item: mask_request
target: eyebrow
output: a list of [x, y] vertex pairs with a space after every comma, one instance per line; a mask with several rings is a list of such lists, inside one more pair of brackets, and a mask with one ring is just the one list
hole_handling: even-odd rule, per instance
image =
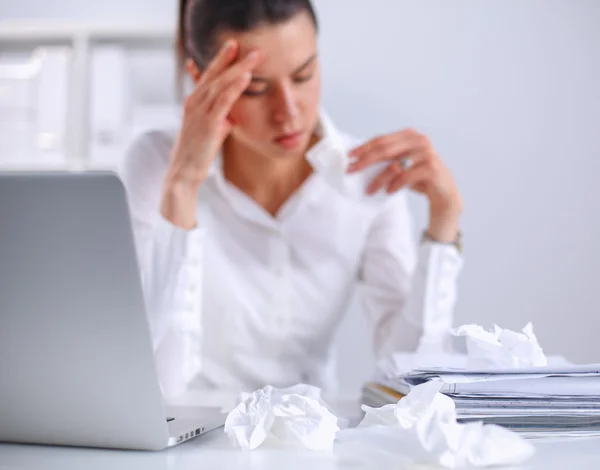
[[[302, 71], [312, 63], [317, 58], [317, 54], [316, 53], [313, 55], [301, 65], [292, 72], [292, 75], [294, 75], [301, 72]], [[271, 81], [267, 78], [258, 76], [253, 76], [251, 81], [254, 82], [267, 82]]]

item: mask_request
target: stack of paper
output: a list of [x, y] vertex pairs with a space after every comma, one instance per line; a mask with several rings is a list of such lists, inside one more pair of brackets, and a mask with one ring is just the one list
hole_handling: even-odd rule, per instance
[[394, 375], [385, 372], [375, 383], [367, 384], [364, 388], [364, 402], [372, 406], [379, 406], [397, 401], [399, 396], [408, 393], [414, 386], [433, 380], [442, 381], [441, 392], [454, 399], [459, 420], [465, 422], [481, 420], [486, 423], [501, 425], [531, 437], [566, 435], [600, 435], [600, 364], [577, 366], [556, 366], [498, 369], [494, 370], [450, 367], [417, 367], [407, 372]]

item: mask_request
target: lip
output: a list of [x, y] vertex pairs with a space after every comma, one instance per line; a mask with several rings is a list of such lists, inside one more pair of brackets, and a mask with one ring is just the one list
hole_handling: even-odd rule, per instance
[[287, 134], [283, 134], [275, 138], [274, 142], [280, 146], [286, 149], [290, 149], [295, 147], [301, 143], [304, 132], [302, 130], [297, 132]]

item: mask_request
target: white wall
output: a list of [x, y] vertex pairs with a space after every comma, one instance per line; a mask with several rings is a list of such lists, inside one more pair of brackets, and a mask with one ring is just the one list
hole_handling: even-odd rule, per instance
[[[407, 126], [415, 127], [429, 134], [459, 182], [466, 203], [464, 226], [466, 266], [460, 283], [461, 295], [457, 310], [457, 323], [473, 322], [519, 328], [532, 319], [541, 344], [550, 352], [563, 354], [575, 361], [599, 361], [600, 289], [600, 82], [600, 2], [594, 1], [403, 1], [377, 0], [363, 1], [322, 1], [318, 3], [323, 25], [322, 56], [326, 74], [325, 101], [333, 116], [349, 130], [364, 136]], [[364, 363], [358, 354], [342, 368], [346, 377]], [[343, 334], [362, 330], [360, 317], [351, 318]], [[414, 201], [420, 221], [425, 223], [425, 210], [421, 201]], [[341, 349], [352, 356], [353, 343], [347, 340]]]
[[[463, 223], [466, 259], [456, 323], [473, 322], [519, 328], [532, 319], [541, 344], [550, 352], [563, 354], [576, 361], [600, 361], [600, 342], [596, 338], [600, 323], [600, 310], [596, 295], [600, 290], [600, 184], [600, 3], [596, 0], [513, 0], [463, 1], [427, 0], [316, 0], [322, 26], [321, 40], [325, 79], [324, 99], [327, 108], [342, 127], [363, 137], [411, 125], [429, 134], [457, 178], [467, 205]], [[30, 17], [120, 19], [142, 16], [175, 18], [175, 0], [151, 0], [87, 2], [76, 1], [0, 0], [0, 19]], [[371, 364], [363, 320], [358, 309], [353, 309], [340, 334], [343, 381], [350, 387], [357, 387], [370, 370]], [[414, 204], [419, 230], [425, 222], [425, 205], [415, 197]]]

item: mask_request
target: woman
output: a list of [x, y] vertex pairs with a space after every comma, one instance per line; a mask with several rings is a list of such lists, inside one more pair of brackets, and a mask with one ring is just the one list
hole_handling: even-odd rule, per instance
[[[361, 144], [339, 131], [320, 108], [320, 72], [316, 38], [317, 22], [310, 0], [183, 0], [180, 5], [179, 55], [196, 88], [185, 100], [182, 127], [176, 131], [151, 132], [138, 139], [127, 154], [122, 175], [128, 193], [161, 386], [168, 397], [180, 393], [193, 378], [206, 386], [248, 391], [268, 384], [279, 386], [308, 382], [336, 392], [331, 343], [355, 287], [361, 284], [367, 313], [373, 328], [373, 345], [378, 357], [400, 350], [445, 346], [452, 321], [457, 276], [462, 263], [458, 248], [461, 200], [454, 182], [427, 138], [412, 130], [404, 130]], [[404, 188], [410, 188], [428, 198], [431, 217], [418, 251], [411, 237], [411, 225]]]

